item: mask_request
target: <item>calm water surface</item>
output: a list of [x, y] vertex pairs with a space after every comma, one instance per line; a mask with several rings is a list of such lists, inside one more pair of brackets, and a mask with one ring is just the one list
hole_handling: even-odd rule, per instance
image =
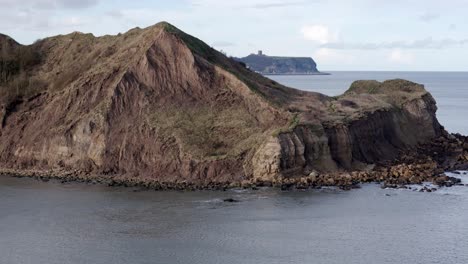
[[[237, 263], [273, 264], [278, 263], [376, 263], [444, 263], [455, 264], [468, 263], [468, 187], [445, 188], [433, 193], [422, 193], [405, 190], [382, 190], [376, 185], [364, 185], [362, 189], [350, 191], [327, 190], [300, 192], [283, 192], [276, 190], [214, 192], [135, 192], [135, 190], [73, 184], [43, 183], [27, 179], [0, 178], [0, 264], [43, 264], [91, 263], [95, 264], [154, 263], [198, 263], [202, 264]], [[440, 110], [439, 118], [451, 131], [468, 132], [465, 120], [468, 113], [466, 84], [467, 76], [461, 73], [335, 73], [330, 76], [274, 76], [278, 81], [297, 88], [316, 90], [332, 95], [340, 94], [356, 79], [372, 79], [405, 78], [425, 84], [438, 101]], [[223, 203], [223, 198], [236, 198], [239, 203]], [[468, 184], [468, 176], [461, 175], [464, 181]]]

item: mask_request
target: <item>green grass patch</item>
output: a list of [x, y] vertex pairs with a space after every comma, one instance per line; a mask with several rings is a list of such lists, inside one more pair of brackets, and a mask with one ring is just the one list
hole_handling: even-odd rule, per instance
[[299, 124], [300, 122], [300, 118], [299, 114], [295, 113], [289, 122], [288, 126], [278, 129], [273, 132], [272, 136], [275, 137], [279, 136], [281, 134], [285, 133], [289, 133], [293, 131]]
[[157, 129], [159, 135], [165, 138], [174, 137], [181, 144], [183, 151], [191, 154], [195, 157], [201, 159], [220, 159], [228, 157], [234, 157], [257, 146], [261, 140], [263, 131], [255, 119], [245, 110], [241, 108], [235, 107], [224, 109], [212, 109], [208, 107], [177, 109], [157, 111], [150, 116], [149, 125]]

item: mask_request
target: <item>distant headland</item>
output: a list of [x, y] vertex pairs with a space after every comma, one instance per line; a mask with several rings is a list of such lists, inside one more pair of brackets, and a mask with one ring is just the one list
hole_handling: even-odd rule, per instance
[[234, 58], [237, 60], [246, 64], [246, 67], [256, 72], [260, 73], [264, 75], [329, 75], [329, 73], [325, 73], [318, 71], [316, 62], [312, 58], [308, 57], [291, 57], [269, 56], [265, 55], [261, 50], [256, 54], [251, 54], [248, 56], [241, 58]]

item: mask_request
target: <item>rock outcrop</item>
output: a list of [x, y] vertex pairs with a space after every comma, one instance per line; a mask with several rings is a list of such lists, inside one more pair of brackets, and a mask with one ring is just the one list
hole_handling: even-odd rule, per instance
[[[280, 154], [271, 151], [270, 159], [263, 161], [265, 168], [273, 168], [277, 171], [281, 171], [281, 177], [300, 174], [307, 175], [312, 171], [329, 172], [340, 170], [364, 170], [373, 164], [394, 160], [398, 157], [401, 151], [429, 141], [442, 135], [444, 131], [436, 118], [436, 103], [430, 94], [426, 92], [421, 85], [401, 80], [394, 80], [381, 83], [370, 81], [363, 81], [355, 82], [349, 90], [342, 96], [326, 101], [327, 111], [314, 109], [308, 110], [302, 105], [296, 108], [299, 114], [299, 121], [296, 126], [287, 132], [279, 133], [276, 148], [269, 142], [269, 149], [280, 149]], [[270, 172], [259, 173], [259, 177]]]
[[[402, 80], [393, 80], [384, 82], [366, 81], [355, 82], [345, 94], [335, 97], [285, 87], [254, 72], [167, 23], [160, 23], [145, 29], [134, 29], [124, 34], [96, 38], [90, 34], [75, 33], [44, 39], [30, 46], [19, 46], [34, 55], [34, 61], [12, 73], [0, 83], [0, 167], [6, 172], [17, 174], [22, 171], [36, 176], [39, 170], [64, 179], [102, 179], [113, 182], [141, 183], [146, 186], [225, 186], [253, 182], [274, 183], [326, 174], [368, 170], [398, 159], [402, 152], [430, 142], [446, 133], [435, 117], [436, 107], [435, 101], [422, 85]], [[328, 183], [338, 181], [331, 177]]]

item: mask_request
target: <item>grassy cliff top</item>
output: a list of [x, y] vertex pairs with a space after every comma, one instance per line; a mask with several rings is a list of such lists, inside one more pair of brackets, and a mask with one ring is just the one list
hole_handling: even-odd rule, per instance
[[344, 94], [377, 94], [402, 92], [407, 93], [413, 93], [426, 92], [423, 85], [419, 84], [409, 81], [401, 79], [394, 79], [381, 82], [374, 80], [360, 80], [353, 82], [349, 89]]

